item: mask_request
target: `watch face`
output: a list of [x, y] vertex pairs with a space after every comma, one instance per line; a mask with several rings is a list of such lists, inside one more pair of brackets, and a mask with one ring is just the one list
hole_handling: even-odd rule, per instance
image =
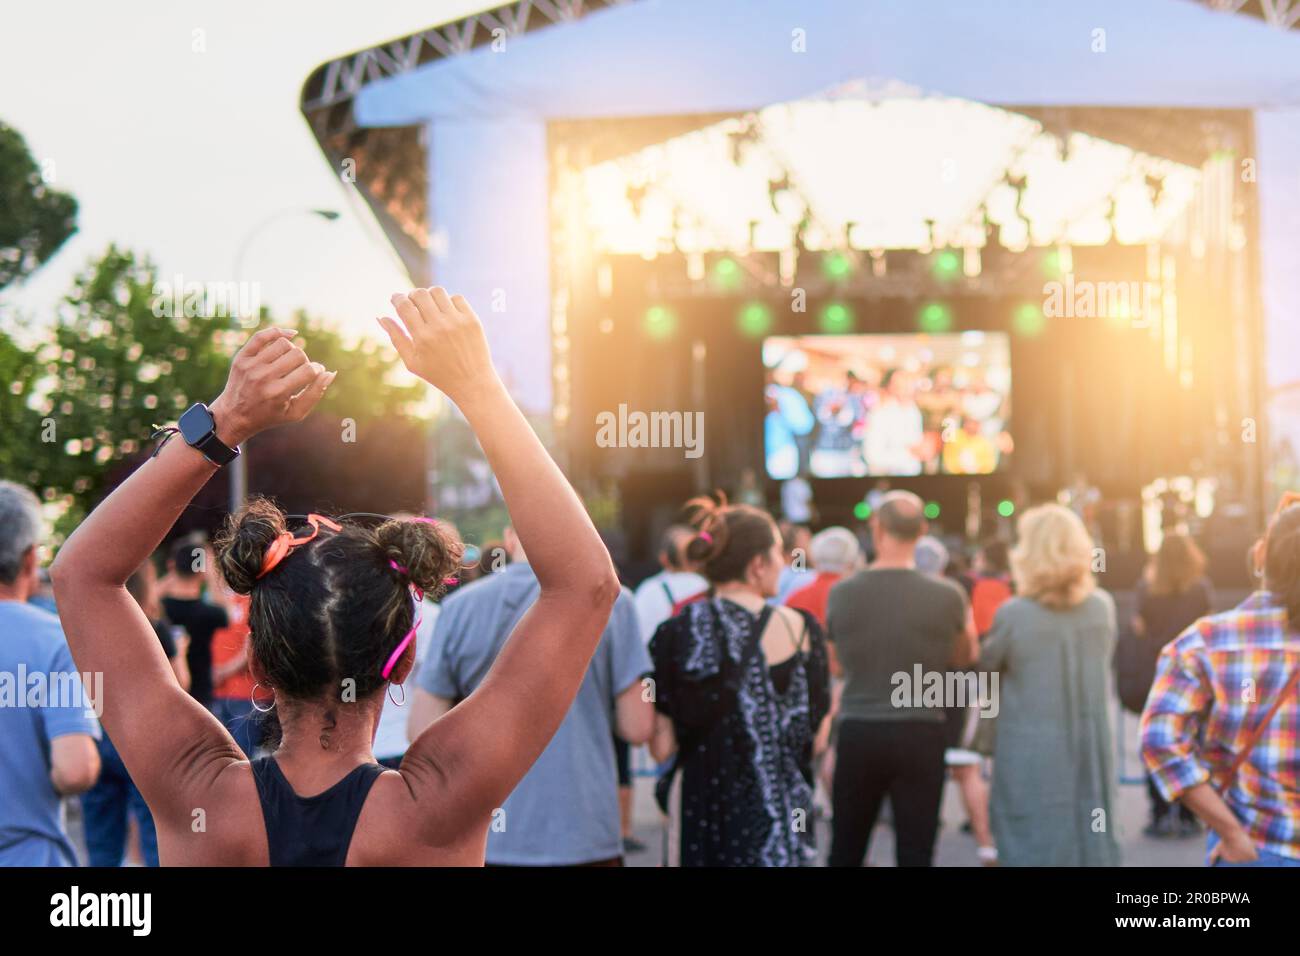
[[189, 444], [193, 445], [201, 441], [213, 432], [216, 427], [212, 416], [208, 409], [203, 404], [194, 404], [181, 417], [178, 422], [178, 427], [184, 440]]

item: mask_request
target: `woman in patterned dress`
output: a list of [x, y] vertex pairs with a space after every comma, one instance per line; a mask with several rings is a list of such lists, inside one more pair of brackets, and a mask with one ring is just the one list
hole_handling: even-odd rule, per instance
[[656, 731], [650, 747], [657, 761], [674, 760], [660, 787], [663, 794], [677, 771], [681, 770], [680, 861], [682, 866], [802, 866], [816, 862], [812, 814], [814, 739], [829, 710], [828, 658], [821, 628], [809, 613], [769, 604], [784, 564], [781, 537], [769, 514], [747, 505], [718, 505], [706, 498], [691, 502], [697, 534], [688, 547], [688, 557], [699, 564], [713, 588], [708, 598], [691, 604], [659, 627], [650, 646], [655, 665]]

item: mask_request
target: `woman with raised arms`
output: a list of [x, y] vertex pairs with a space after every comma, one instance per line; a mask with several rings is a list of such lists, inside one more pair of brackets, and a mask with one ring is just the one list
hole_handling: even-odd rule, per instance
[[180, 688], [147, 619], [123, 585], [156, 548], [195, 495], [242, 442], [267, 428], [304, 419], [338, 374], [310, 361], [288, 330], [266, 329], [252, 336], [233, 361], [227, 386], [209, 409], [197, 404], [182, 420], [182, 429], [95, 510], [62, 547], [52, 571], [68, 643], [80, 671], [103, 673], [102, 721], [154, 814], [163, 865], [482, 865], [490, 818], [546, 746], [575, 697], [619, 589], [611, 561], [579, 500], [507, 393], [493, 367], [480, 321], [463, 298], [434, 287], [392, 296], [398, 318], [379, 319], [406, 367], [448, 395], [471, 424], [501, 487], [515, 527], [541, 585], [540, 597], [518, 625], [480, 688], [418, 736], [395, 772], [377, 765], [371, 746], [387, 688], [403, 683], [414, 664], [415, 595], [436, 590], [459, 566], [461, 546], [454, 534], [428, 519], [363, 524], [316, 515], [288, 517], [267, 501], [254, 501], [231, 519], [217, 546], [221, 570], [234, 591], [250, 594], [251, 666], [254, 679], [272, 694], [283, 737], [274, 754], [249, 762], [217, 719]]

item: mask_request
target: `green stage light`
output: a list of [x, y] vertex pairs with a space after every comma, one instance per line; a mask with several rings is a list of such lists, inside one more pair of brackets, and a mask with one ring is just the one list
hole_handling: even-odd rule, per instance
[[1025, 303], [1018, 307], [1013, 316], [1013, 328], [1018, 334], [1029, 337], [1035, 337], [1042, 333], [1045, 327], [1046, 321], [1041, 308], [1031, 303]]
[[924, 505], [924, 515], [929, 520], [933, 520], [939, 517], [941, 511], [940, 506], [937, 502], [931, 501]]
[[827, 306], [821, 313], [820, 327], [824, 333], [836, 334], [851, 331], [853, 326], [853, 316], [851, 311], [846, 305], [836, 302]]
[[998, 503], [997, 508], [998, 514], [1003, 517], [1009, 517], [1013, 515], [1015, 511], [1015, 506], [1013, 502], [1007, 498]]
[[949, 331], [953, 324], [952, 310], [942, 303], [933, 302], [925, 305], [921, 310], [918, 317], [918, 323], [921, 330], [927, 333], [941, 333]]
[[934, 257], [932, 268], [933, 274], [937, 279], [945, 281], [953, 279], [961, 272], [962, 264], [961, 259], [955, 251], [949, 250], [943, 250]]
[[833, 252], [825, 255], [822, 260], [822, 268], [826, 277], [833, 280], [842, 280], [848, 278], [852, 270], [852, 264], [848, 256], [838, 252]]
[[854, 507], [853, 511], [855, 516], [858, 520], [865, 521], [869, 519], [872, 513], [872, 509], [869, 503], [865, 501], [860, 501]]
[[646, 312], [643, 321], [644, 332], [651, 338], [658, 340], [665, 339], [672, 335], [676, 328], [676, 317], [672, 311], [661, 305], [651, 306]]
[[1060, 252], [1056, 249], [1050, 249], [1043, 256], [1041, 263], [1043, 273], [1050, 278], [1055, 278], [1060, 277], [1062, 273]]
[[758, 302], [752, 302], [745, 305], [740, 312], [738, 322], [741, 333], [747, 337], [756, 338], [764, 336], [772, 326], [772, 312], [765, 304]]
[[740, 285], [742, 278], [742, 269], [735, 259], [728, 257], [723, 257], [715, 262], [712, 270], [714, 283], [718, 287], [724, 289], [735, 289]]

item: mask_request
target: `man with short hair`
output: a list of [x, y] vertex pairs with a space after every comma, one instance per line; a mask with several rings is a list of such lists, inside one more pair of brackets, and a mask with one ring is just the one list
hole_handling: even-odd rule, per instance
[[697, 571], [694, 565], [686, 556], [687, 547], [698, 533], [688, 525], [675, 524], [669, 526], [661, 536], [658, 557], [662, 570], [646, 579], [637, 588], [635, 594], [636, 610], [642, 636], [647, 643], [652, 639], [659, 625], [672, 616], [674, 607], [683, 601], [708, 591], [708, 583]]
[[[100, 730], [63, 635], [58, 618], [27, 602], [38, 586], [38, 547], [42, 532], [38, 498], [27, 489], [7, 481], [0, 481], [0, 866], [76, 866], [78, 861], [65, 829], [62, 797], [87, 791], [95, 782], [101, 768], [96, 743]], [[35, 691], [32, 679], [39, 677], [45, 690]]]
[[922, 702], [922, 687], [913, 686], [918, 676], [943, 675], [951, 666], [966, 667], [978, 653], [964, 590], [950, 581], [925, 574], [916, 569], [916, 542], [928, 530], [921, 500], [909, 492], [895, 491], [884, 495], [870, 522], [876, 562], [831, 588], [827, 614], [828, 637], [844, 676], [833, 791], [832, 866], [862, 866], [883, 797], [891, 798], [898, 866], [931, 866], [945, 773], [944, 754], [947, 743], [944, 701]]
[[[184, 629], [189, 638], [187, 660], [191, 676], [190, 695], [210, 710], [214, 708], [213, 638], [217, 631], [230, 625], [230, 618], [226, 609], [205, 599], [204, 586], [209, 580], [208, 570], [212, 565], [212, 558], [205, 542], [188, 537], [177, 543], [172, 550], [168, 565], [169, 574], [162, 605], [169, 622]], [[213, 588], [215, 597], [220, 592]], [[220, 718], [225, 712], [218, 712]]]
[[[492, 818], [486, 850], [487, 865], [524, 866], [619, 866], [623, 853], [615, 753], [610, 739], [615, 734], [634, 746], [648, 741], [653, 729], [654, 705], [643, 696], [642, 678], [654, 669], [641, 636], [631, 593], [623, 587], [574, 702], [549, 745]], [[418, 673], [408, 733], [412, 741], [431, 723], [478, 688], [512, 631], [540, 594], [538, 581], [512, 528], [505, 529], [505, 545], [511, 559], [504, 569], [457, 590], [443, 601], [435, 629], [430, 658]]]

